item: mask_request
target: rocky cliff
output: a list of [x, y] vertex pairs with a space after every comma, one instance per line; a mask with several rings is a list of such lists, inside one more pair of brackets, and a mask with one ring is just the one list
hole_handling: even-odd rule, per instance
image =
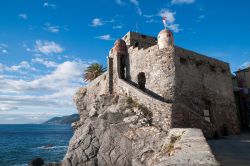
[[73, 136], [70, 142], [68, 150], [62, 162], [63, 166], [136, 166], [154, 166], [177, 165], [218, 165], [200, 129], [174, 129], [166, 130], [163, 123], [154, 123], [153, 109], [145, 106], [143, 103], [128, 96], [115, 94], [113, 95], [99, 95], [90, 99], [88, 89], [82, 87], [76, 94], [74, 98], [80, 116], [80, 120], [72, 125], [75, 131]]

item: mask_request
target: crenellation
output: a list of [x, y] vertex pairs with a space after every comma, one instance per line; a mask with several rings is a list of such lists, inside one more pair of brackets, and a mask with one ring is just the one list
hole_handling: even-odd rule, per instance
[[134, 32], [130, 32], [132, 31], [129, 32], [122, 38], [126, 43], [128, 46], [132, 46], [137, 47], [140, 49], [141, 48], [147, 48], [156, 44], [157, 44], [157, 39], [154, 37], [149, 36], [142, 34], [141, 34]]

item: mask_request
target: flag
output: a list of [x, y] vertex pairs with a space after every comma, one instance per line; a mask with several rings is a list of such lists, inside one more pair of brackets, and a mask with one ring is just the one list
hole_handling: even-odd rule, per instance
[[167, 26], [167, 22], [166, 24], [167, 18], [168, 17], [163, 17], [162, 19], [164, 27], [166, 28]]

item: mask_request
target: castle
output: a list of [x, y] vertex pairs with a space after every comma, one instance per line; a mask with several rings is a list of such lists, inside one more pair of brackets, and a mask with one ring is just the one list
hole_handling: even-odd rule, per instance
[[230, 68], [229, 64], [179, 47], [174, 45], [174, 36], [170, 30], [164, 29], [159, 34], [157, 38], [133, 32], [128, 32], [123, 38], [116, 41], [113, 48], [110, 51], [107, 59], [108, 63], [108, 70], [89, 84], [87, 94], [90, 100], [95, 99], [97, 95], [108, 94], [120, 94], [128, 96], [136, 100], [152, 110], [154, 122], [152, 122], [155, 126], [159, 125], [163, 126], [163, 130], [168, 130], [171, 128], [201, 128], [205, 136], [210, 137], [217, 135], [234, 134], [239, 133], [239, 128], [237, 120], [236, 109], [233, 94]]

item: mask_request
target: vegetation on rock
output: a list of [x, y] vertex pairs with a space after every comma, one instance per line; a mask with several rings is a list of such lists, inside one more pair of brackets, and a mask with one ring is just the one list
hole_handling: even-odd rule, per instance
[[103, 67], [103, 65], [98, 63], [94, 63], [89, 66], [87, 68], [84, 72], [83, 77], [84, 81], [91, 81], [93, 80], [102, 74], [106, 71], [106, 67]]

